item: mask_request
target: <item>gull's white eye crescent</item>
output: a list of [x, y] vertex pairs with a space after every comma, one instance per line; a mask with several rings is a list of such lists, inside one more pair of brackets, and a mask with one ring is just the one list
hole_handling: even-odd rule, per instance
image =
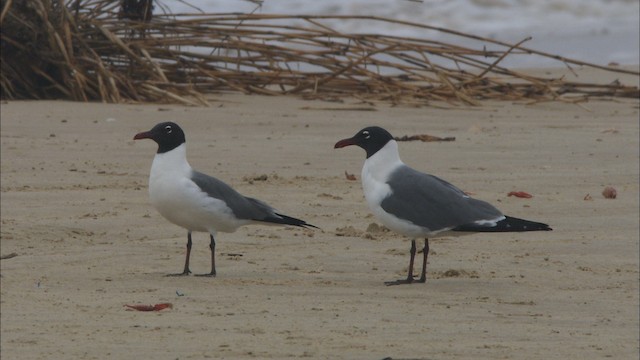
[[369, 131], [363, 131], [362, 134], [364, 135], [365, 139], [369, 139], [370, 138], [370, 134]]
[[172, 133], [172, 127], [169, 125], [168, 124], [165, 128], [166, 133], [168, 134]]

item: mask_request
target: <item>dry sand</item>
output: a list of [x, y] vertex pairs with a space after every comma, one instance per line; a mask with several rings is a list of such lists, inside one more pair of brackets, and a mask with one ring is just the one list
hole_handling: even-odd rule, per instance
[[[238, 359], [242, 358], [455, 359], [637, 359], [639, 327], [638, 308], [639, 137], [638, 100], [592, 101], [581, 106], [558, 103], [530, 105], [486, 101], [481, 108], [460, 107], [455, 109], [375, 107], [375, 111], [342, 110], [366, 105], [303, 101], [295, 98], [223, 95], [207, 109], [167, 105], [114, 105], [45, 101], [2, 103], [1, 255], [18, 254], [1, 262], [1, 350], [3, 359]], [[367, 125], [383, 125], [396, 136], [418, 134], [457, 137], [453, 143], [400, 142], [401, 157], [411, 166], [442, 177], [513, 216], [550, 223], [554, 232], [477, 235], [432, 240], [428, 283], [386, 288], [382, 282], [406, 276], [409, 240], [388, 232], [366, 232], [373, 220], [364, 201], [360, 182], [346, 180], [345, 171], [359, 176], [365, 153], [356, 147], [334, 150], [333, 144]], [[298, 216], [322, 228], [318, 231], [252, 225], [218, 237], [218, 278], [163, 276], [182, 269], [187, 232], [163, 219], [149, 204], [146, 179], [156, 146], [152, 141], [133, 142], [133, 135], [167, 119], [179, 122], [187, 134], [190, 163], [197, 169], [224, 180], [244, 194], [261, 198], [288, 215]], [[209, 271], [208, 235], [196, 233], [191, 269], [198, 274]], [[171, 301], [175, 308], [158, 312], [125, 311], [124, 304], [151, 304]], [[604, 199], [600, 192], [609, 184], [618, 190], [616, 200]], [[506, 196], [516, 189], [534, 194], [530, 200]], [[250, 180], [265, 173], [267, 180]], [[606, 75], [603, 82], [620, 76]]]

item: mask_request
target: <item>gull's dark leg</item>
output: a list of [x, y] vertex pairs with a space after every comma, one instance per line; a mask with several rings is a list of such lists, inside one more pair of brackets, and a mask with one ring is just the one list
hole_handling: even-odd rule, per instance
[[211, 252], [211, 272], [206, 274], [200, 274], [196, 276], [205, 276], [214, 277], [216, 276], [215, 255], [215, 248], [216, 246], [214, 237], [211, 233], [210, 236], [210, 247], [209, 245]]
[[413, 275], [414, 261], [417, 248], [416, 247], [415, 239], [412, 239], [411, 243], [410, 254], [410, 261], [409, 265], [408, 274], [406, 281], [410, 284], [413, 280]]
[[423, 263], [421, 276], [418, 282], [423, 283], [427, 282], [426, 281], [426, 273], [427, 261], [429, 250], [429, 245], [428, 238], [425, 238], [425, 242], [423, 250]]
[[410, 256], [410, 260], [407, 279], [403, 280], [399, 280], [387, 282], [384, 283], [388, 286], [392, 285], [409, 284], [413, 282], [413, 274], [414, 260], [416, 252], [416, 246], [415, 239], [412, 239], [411, 243]]
[[186, 249], [186, 257], [185, 262], [184, 269], [182, 273], [172, 274], [166, 275], [169, 276], [185, 276], [190, 274], [191, 272], [189, 268], [190, 255], [192, 246], [192, 238], [191, 231], [189, 231], [188, 234], [188, 239]]

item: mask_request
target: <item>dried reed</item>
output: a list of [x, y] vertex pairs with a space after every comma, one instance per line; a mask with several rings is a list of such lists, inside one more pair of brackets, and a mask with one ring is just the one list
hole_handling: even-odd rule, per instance
[[[63, 98], [83, 101], [98, 100], [105, 102], [174, 102], [192, 105], [207, 105], [207, 94], [226, 92], [273, 95], [294, 94], [307, 98], [334, 99], [353, 97], [366, 102], [382, 101], [396, 105], [425, 105], [432, 101], [478, 105], [484, 99], [531, 101], [584, 101], [592, 97], [621, 97], [640, 98], [639, 87], [618, 83], [598, 84], [535, 76], [501, 67], [500, 63], [508, 56], [538, 56], [554, 59], [567, 66], [581, 66], [640, 76], [638, 72], [612, 67], [605, 67], [525, 48], [521, 43], [511, 44], [431, 26], [383, 18], [356, 16], [296, 16], [241, 14], [178, 14], [150, 15], [150, 0], [139, 1], [138, 7], [122, 8], [132, 0], [117, 2], [102, 0], [41, 0], [23, 1], [1, 0], [1, 97], [7, 99]], [[440, 32], [474, 44], [476, 48], [418, 38], [371, 34], [343, 34], [326, 25], [329, 20], [366, 21], [375, 24], [391, 24], [409, 29]]]

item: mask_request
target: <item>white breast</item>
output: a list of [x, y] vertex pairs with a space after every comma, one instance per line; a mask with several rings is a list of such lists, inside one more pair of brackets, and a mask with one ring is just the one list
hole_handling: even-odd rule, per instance
[[368, 205], [375, 217], [391, 230], [409, 237], [420, 237], [429, 235], [428, 230], [386, 212], [380, 205], [383, 200], [393, 193], [387, 182], [392, 172], [398, 167], [405, 165], [399, 157], [397, 141], [391, 140], [381, 149], [366, 160], [363, 167], [361, 176], [363, 189]]
[[186, 159], [185, 143], [178, 147], [168, 152], [161, 154], [156, 154], [151, 169], [149, 181], [149, 193], [151, 203], [161, 215], [171, 222], [189, 230], [194, 231], [208, 232], [214, 234], [218, 231], [231, 232], [250, 221], [236, 219], [231, 209], [221, 200], [210, 197], [204, 192], [190, 179], [192, 170]]

